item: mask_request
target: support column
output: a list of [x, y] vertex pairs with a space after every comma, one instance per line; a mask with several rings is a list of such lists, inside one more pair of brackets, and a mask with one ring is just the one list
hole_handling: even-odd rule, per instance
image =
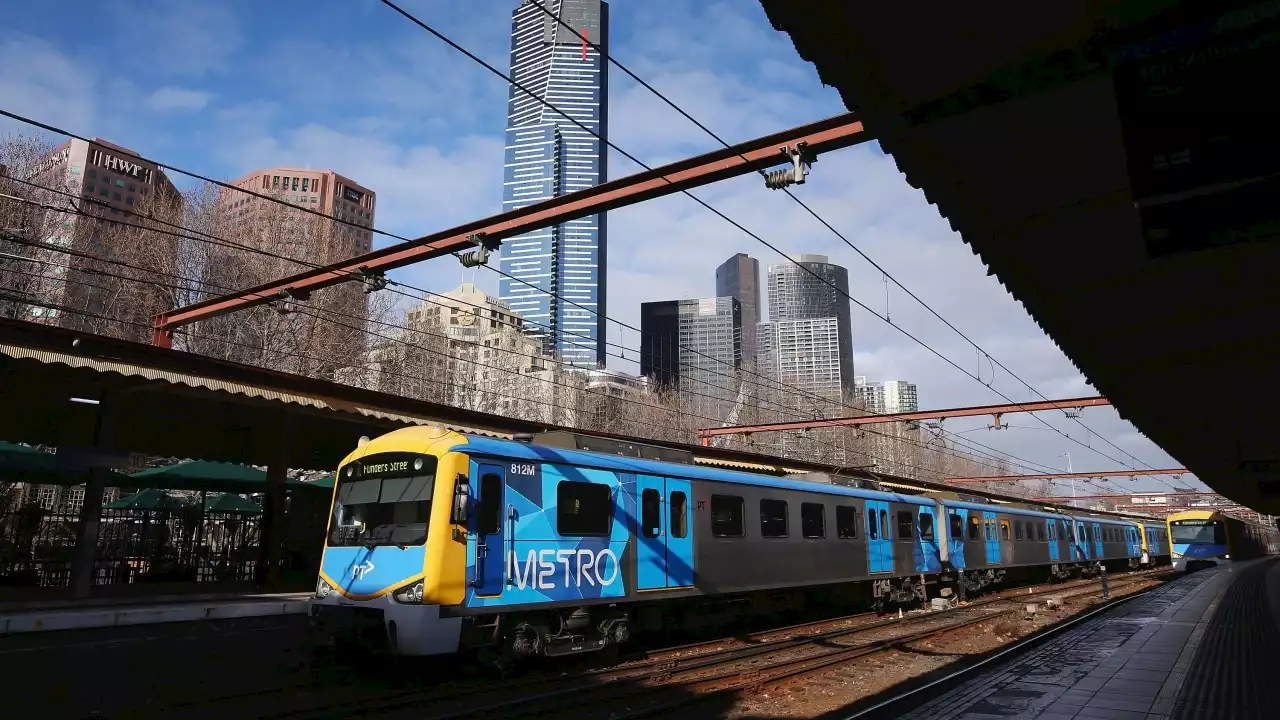
[[71, 571], [71, 585], [75, 599], [89, 598], [92, 594], [96, 546], [99, 532], [105, 487], [108, 469], [96, 467], [90, 470], [77, 529], [75, 550]]
[[285, 494], [292, 420], [290, 415], [283, 413], [278, 426], [278, 432], [272, 447], [267, 469], [256, 579], [258, 585], [267, 586], [276, 584], [280, 578], [281, 543], [286, 536]]
[[[76, 544], [72, 563], [70, 583], [74, 597], [78, 599], [88, 598], [92, 595], [97, 541], [99, 534], [104, 493], [109, 470], [104, 467], [90, 466], [76, 534]], [[92, 435], [92, 447], [96, 451], [103, 441], [104, 417], [107, 410], [106, 393], [100, 393]], [[96, 452], [91, 452], [91, 465], [102, 462]]]

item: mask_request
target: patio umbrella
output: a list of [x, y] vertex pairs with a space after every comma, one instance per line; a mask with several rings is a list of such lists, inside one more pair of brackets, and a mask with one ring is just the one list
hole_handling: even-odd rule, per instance
[[207, 497], [205, 503], [205, 513], [234, 513], [261, 514], [263, 509], [251, 500], [237, 494], [229, 493], [224, 493], [219, 495]]
[[103, 507], [107, 509], [164, 510], [176, 510], [185, 507], [185, 503], [160, 489], [149, 488], [140, 491], [130, 496], [105, 504]]

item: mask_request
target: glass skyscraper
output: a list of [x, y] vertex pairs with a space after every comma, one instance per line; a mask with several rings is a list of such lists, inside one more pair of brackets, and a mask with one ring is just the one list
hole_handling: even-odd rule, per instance
[[[599, 0], [524, 0], [512, 16], [511, 77], [564, 114], [554, 110], [512, 84], [509, 94], [508, 121], [505, 142], [503, 210], [507, 211], [598, 184], [606, 178], [607, 145], [572, 122], [576, 121], [607, 140], [608, 64], [603, 56], [583, 41], [583, 37], [608, 51], [608, 4]], [[505, 240], [501, 253], [500, 269], [524, 283], [501, 276], [498, 295], [527, 321], [531, 330], [541, 333], [544, 351], [574, 365], [603, 365], [606, 355], [606, 216], [602, 213]], [[538, 8], [538, 4], [563, 21], [564, 25]]]

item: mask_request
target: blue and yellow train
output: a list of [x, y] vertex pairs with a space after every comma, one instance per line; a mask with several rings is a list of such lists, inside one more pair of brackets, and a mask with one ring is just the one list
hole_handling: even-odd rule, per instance
[[1175, 570], [1190, 571], [1273, 554], [1280, 548], [1280, 535], [1275, 528], [1249, 523], [1213, 509], [1186, 511], [1170, 514], [1166, 519], [1172, 544], [1172, 557]]
[[404, 655], [439, 655], [481, 646], [511, 655], [559, 655], [596, 650], [625, 641], [638, 632], [721, 623], [734, 617], [824, 603], [837, 607], [915, 602], [941, 596], [964, 596], [1005, 580], [1059, 578], [1168, 562], [1169, 548], [1164, 524], [951, 497], [901, 495], [874, 489], [718, 469], [693, 463], [692, 457], [667, 448], [632, 448], [630, 455], [599, 451], [603, 439], [564, 434], [550, 446], [547, 439], [502, 440], [416, 426], [365, 441], [339, 467], [326, 545], [311, 614], [317, 629], [340, 637], [362, 638]]

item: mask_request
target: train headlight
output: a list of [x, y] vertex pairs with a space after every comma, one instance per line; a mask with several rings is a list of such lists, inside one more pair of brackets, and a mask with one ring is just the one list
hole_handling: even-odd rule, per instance
[[1228, 553], [1221, 556], [1224, 559], [1230, 559], [1231, 555]]
[[328, 596], [332, 592], [333, 587], [323, 579], [321, 578], [317, 580], [315, 592], [315, 596], [322, 599]]
[[396, 601], [402, 603], [421, 603], [424, 591], [424, 584], [421, 580], [411, 585], [402, 588], [396, 591], [393, 596]]

